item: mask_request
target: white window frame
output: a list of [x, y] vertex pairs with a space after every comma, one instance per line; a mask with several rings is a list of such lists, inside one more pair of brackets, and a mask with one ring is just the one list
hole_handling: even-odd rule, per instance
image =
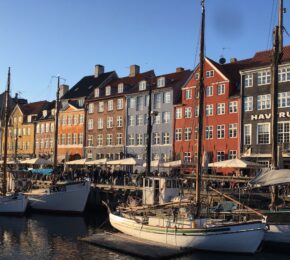
[[251, 145], [252, 143], [252, 124], [244, 124], [243, 139], [243, 141], [244, 145]]
[[88, 110], [89, 115], [90, 114], [94, 113], [94, 103], [89, 103]]
[[267, 94], [263, 95], [258, 95], [257, 98], [257, 110], [264, 110], [271, 109], [271, 96], [270, 94]]
[[[270, 127], [270, 123], [258, 123], [257, 125], [256, 142], [258, 145], [270, 144], [271, 131]], [[261, 142], [260, 144], [259, 139], [259, 126], [267, 126], [269, 130], [268, 137], [268, 142]]]
[[214, 70], [209, 70], [207, 71], [206, 72], [206, 78], [214, 77]]
[[139, 83], [139, 91], [141, 91], [146, 90], [146, 86], [147, 84], [145, 80], [141, 81]]
[[220, 95], [224, 95], [225, 93], [225, 84], [218, 84], [217, 87], [217, 94]]
[[217, 115], [224, 115], [225, 113], [225, 103], [218, 103], [217, 106]]
[[192, 99], [192, 89], [186, 89], [185, 92], [185, 100], [189, 100]]
[[124, 89], [124, 84], [123, 83], [119, 83], [118, 86], [118, 91], [119, 95], [121, 93], [123, 93]]
[[264, 70], [266, 71], [261, 71], [257, 73], [257, 85], [259, 86], [271, 84], [271, 74], [270, 70]]
[[123, 99], [122, 98], [118, 98], [117, 101], [117, 110], [119, 110], [123, 109]]
[[225, 125], [217, 125], [216, 131], [217, 131], [216, 133], [217, 139], [224, 139], [225, 137]]
[[214, 104], [208, 104], [210, 105], [206, 105], [206, 116], [213, 116], [214, 111], [212, 110], [214, 110], [213, 105]]
[[238, 111], [238, 102], [236, 101], [230, 101], [229, 104], [229, 112], [230, 114], [235, 113], [239, 112]]
[[253, 74], [251, 73], [249, 74], [244, 75], [244, 87], [247, 88], [252, 87], [253, 85]]
[[182, 128], [176, 128], [175, 131], [175, 141], [182, 141]]
[[165, 85], [165, 77], [159, 77], [157, 80], [157, 86], [158, 88], [166, 86]]
[[184, 118], [191, 118], [192, 116], [192, 108], [190, 107], [186, 107], [184, 111]]
[[111, 95], [111, 86], [106, 86], [105, 91], [105, 95], [107, 96]]
[[228, 127], [229, 138], [237, 138], [238, 134], [238, 125], [237, 123], [233, 123], [228, 125], [229, 129]]
[[108, 100], [107, 104], [108, 110], [109, 111], [113, 111], [114, 109], [114, 101], [112, 100]]
[[213, 96], [213, 86], [211, 85], [209, 86], [207, 86], [206, 89], [206, 95], [207, 97], [212, 96]]
[[175, 111], [175, 115], [176, 119], [182, 119], [182, 107], [177, 107]]

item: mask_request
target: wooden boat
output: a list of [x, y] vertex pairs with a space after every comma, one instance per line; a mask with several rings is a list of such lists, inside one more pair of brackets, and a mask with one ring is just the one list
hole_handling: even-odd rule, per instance
[[24, 214], [27, 208], [28, 201], [26, 196], [22, 194], [17, 194], [7, 195], [7, 149], [8, 133], [9, 111], [9, 103], [10, 81], [10, 68], [9, 66], [8, 74], [7, 87], [5, 95], [5, 107], [4, 111], [5, 115], [5, 120], [4, 125], [5, 123], [4, 144], [4, 152], [3, 167], [2, 190], [2, 195], [0, 198], [0, 214], [20, 214]]

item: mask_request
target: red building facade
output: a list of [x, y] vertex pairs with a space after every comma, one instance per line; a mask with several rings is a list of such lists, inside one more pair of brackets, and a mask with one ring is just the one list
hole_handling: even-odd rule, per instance
[[[239, 145], [240, 141], [240, 107], [239, 84], [238, 63], [234, 62], [222, 65], [206, 58], [204, 72], [204, 101], [202, 105], [204, 109], [203, 124], [203, 152], [206, 156], [208, 162], [215, 162], [239, 157], [240, 147]], [[193, 72], [191, 76], [182, 89], [182, 98], [180, 104], [175, 105], [175, 120], [174, 124], [175, 140], [174, 150], [175, 152], [175, 159], [181, 159], [187, 171], [191, 172], [195, 168], [195, 164], [197, 152], [197, 140], [200, 135], [198, 128], [199, 99], [198, 95], [199, 77], [199, 66]]]

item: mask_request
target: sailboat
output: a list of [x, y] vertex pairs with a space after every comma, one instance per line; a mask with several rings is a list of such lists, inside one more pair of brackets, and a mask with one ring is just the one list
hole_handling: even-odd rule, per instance
[[[138, 213], [138, 211], [119, 211], [112, 213], [108, 207], [109, 219], [112, 226], [118, 230], [126, 234], [131, 236], [156, 242], [160, 242], [164, 244], [182, 248], [188, 248], [200, 250], [242, 253], [255, 253], [260, 245], [265, 233], [265, 220], [241, 221], [229, 221], [222, 219], [203, 218], [201, 215], [202, 209], [200, 199], [200, 187], [202, 151], [201, 149], [203, 128], [202, 124], [203, 116], [203, 109], [202, 105], [204, 88], [203, 78], [204, 50], [204, 31], [205, 13], [204, 0], [201, 1], [202, 11], [200, 53], [200, 78], [199, 95], [200, 99], [199, 122], [199, 133], [200, 133], [198, 145], [198, 171], [196, 183], [196, 201], [194, 205], [190, 204], [186, 208], [180, 207], [169, 209], [164, 208], [167, 214], [161, 214], [160, 210], [155, 212], [149, 208], [146, 212]], [[148, 166], [151, 158], [147, 158], [147, 168]], [[147, 124], [152, 124], [149, 120]], [[172, 209], [171, 214], [168, 214]]]
[[4, 119], [5, 123], [4, 128], [4, 149], [3, 168], [2, 191], [2, 195], [0, 198], [0, 214], [20, 214], [20, 215], [24, 214], [27, 208], [28, 202], [28, 200], [26, 196], [20, 193], [18, 195], [17, 193], [8, 195], [7, 192], [7, 149], [8, 133], [9, 111], [9, 105], [10, 83], [10, 67], [9, 67], [8, 71], [7, 90], [6, 88], [5, 98], [5, 102]]
[[[83, 180], [85, 181], [74, 182], [70, 182], [63, 184], [56, 184], [47, 189], [43, 189], [33, 190], [29, 193], [27, 193], [31, 209], [39, 211], [53, 212], [66, 213], [71, 213], [78, 214], [83, 212], [85, 208], [90, 191], [90, 180]], [[54, 162], [53, 169], [55, 170], [57, 166], [57, 153], [58, 121], [59, 105], [60, 77], [58, 75], [56, 102], [55, 125], [55, 129], [54, 156]]]

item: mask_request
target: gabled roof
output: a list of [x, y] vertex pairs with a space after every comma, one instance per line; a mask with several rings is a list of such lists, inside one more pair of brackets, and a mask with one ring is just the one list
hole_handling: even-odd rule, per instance
[[18, 105], [22, 113], [27, 116], [28, 115], [37, 115], [50, 103], [47, 101], [37, 101], [39, 102], [27, 103], [29, 104]]
[[115, 75], [117, 74], [114, 71], [103, 73], [97, 77], [93, 75], [84, 77], [69, 90], [61, 99], [72, 99], [84, 97], [88, 97], [94, 90], [95, 88], [99, 86], [111, 76]]

